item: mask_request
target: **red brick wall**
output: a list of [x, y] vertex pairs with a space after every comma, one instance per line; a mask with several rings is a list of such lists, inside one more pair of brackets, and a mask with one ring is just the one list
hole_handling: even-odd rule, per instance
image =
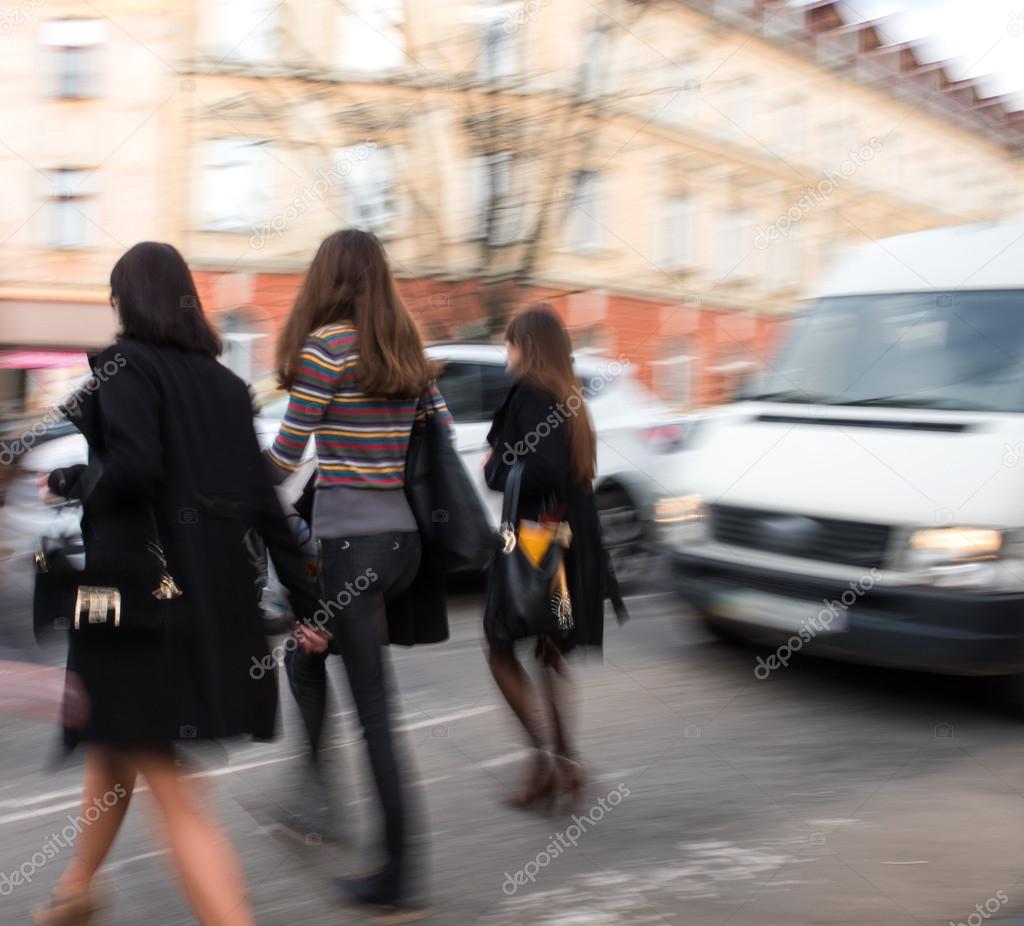
[[[747, 361], [758, 367], [770, 363], [784, 320], [734, 311], [715, 305], [659, 302], [603, 292], [572, 292], [551, 288], [529, 287], [510, 303], [510, 313], [532, 302], [548, 302], [564, 318], [577, 346], [597, 347], [612, 356], [629, 358], [639, 379], [650, 387], [655, 384], [653, 361], [683, 353], [693, 356], [693, 405], [702, 406], [727, 401], [744, 373], [739, 365]], [[299, 274], [243, 274], [232, 280], [219, 272], [200, 271], [195, 274], [201, 300], [215, 320], [223, 320], [227, 312], [238, 312], [252, 330], [269, 335], [256, 344], [255, 367], [268, 370], [273, 367], [273, 341], [302, 281]], [[477, 282], [419, 278], [399, 281], [400, 292], [429, 340], [456, 340], [468, 330], [482, 331], [486, 318], [486, 304]]]

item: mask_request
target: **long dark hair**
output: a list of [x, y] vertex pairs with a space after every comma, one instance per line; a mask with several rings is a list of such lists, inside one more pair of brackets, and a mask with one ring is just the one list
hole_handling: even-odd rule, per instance
[[223, 344], [205, 316], [191, 272], [181, 254], [170, 244], [146, 241], [133, 246], [116, 262], [110, 274], [111, 301], [117, 310], [120, 322], [120, 337], [129, 337], [153, 344], [175, 345], [183, 349], [215, 357], [221, 353]]
[[397, 398], [415, 398], [438, 374], [440, 365], [425, 357], [421, 336], [414, 320], [400, 296], [382, 244], [375, 235], [358, 229], [346, 229], [334, 233], [323, 240], [307, 272], [277, 344], [277, 366], [282, 387], [290, 389], [294, 383], [300, 355], [308, 335], [324, 325], [345, 322], [352, 324], [359, 332], [359, 357], [355, 371], [356, 381], [361, 391], [369, 395]]
[[[567, 417], [570, 454], [570, 474], [580, 485], [589, 486], [594, 478], [596, 466], [596, 439], [590, 419], [583, 402], [581, 384], [573, 368], [571, 339], [561, 320], [549, 304], [539, 303], [530, 306], [512, 318], [507, 326], [505, 340], [519, 349], [520, 355], [518, 374], [525, 381], [554, 397], [557, 401], [570, 407], [577, 406], [577, 411]], [[569, 400], [574, 393], [577, 397], [576, 404]]]

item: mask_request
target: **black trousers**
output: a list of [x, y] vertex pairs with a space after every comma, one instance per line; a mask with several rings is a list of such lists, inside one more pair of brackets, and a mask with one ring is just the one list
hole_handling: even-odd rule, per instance
[[[403, 592], [415, 578], [422, 553], [418, 532], [393, 532], [320, 539], [322, 604], [330, 614], [329, 628], [334, 635], [331, 649], [342, 657], [367, 750], [384, 823], [384, 842], [393, 876], [400, 880], [406, 857], [408, 800], [392, 724], [387, 662], [383, 648], [387, 643], [385, 604], [390, 598]], [[290, 685], [300, 709], [309, 738], [314, 766], [318, 766], [326, 706], [326, 654], [311, 654], [297, 650], [292, 653], [287, 666]]]

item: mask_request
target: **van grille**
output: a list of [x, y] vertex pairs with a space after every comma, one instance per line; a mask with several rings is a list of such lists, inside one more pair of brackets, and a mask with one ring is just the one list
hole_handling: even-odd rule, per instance
[[819, 518], [789, 513], [716, 504], [709, 506], [711, 536], [720, 543], [803, 558], [851, 565], [869, 569], [882, 567], [891, 529], [885, 525], [835, 519]]

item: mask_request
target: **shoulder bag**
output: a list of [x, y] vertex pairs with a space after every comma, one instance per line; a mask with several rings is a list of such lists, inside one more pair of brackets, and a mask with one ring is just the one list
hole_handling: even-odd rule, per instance
[[488, 587], [484, 619], [492, 627], [501, 627], [499, 637], [512, 640], [532, 636], [563, 637], [573, 629], [574, 622], [565, 574], [564, 551], [572, 542], [571, 532], [567, 523], [520, 521], [516, 523], [522, 477], [522, 463], [516, 463], [509, 471], [504, 490], [501, 532], [502, 544], [493, 562]]
[[151, 535], [139, 549], [110, 553], [97, 560], [87, 554], [84, 569], [77, 569], [73, 561], [78, 549], [69, 546], [66, 538], [44, 540], [35, 556], [35, 579], [33, 599], [33, 619], [36, 636], [41, 638], [54, 629], [83, 633], [106, 631], [157, 631], [164, 625], [170, 605], [184, 594], [168, 570], [166, 558], [159, 537], [155, 514], [150, 507], [149, 514]]

